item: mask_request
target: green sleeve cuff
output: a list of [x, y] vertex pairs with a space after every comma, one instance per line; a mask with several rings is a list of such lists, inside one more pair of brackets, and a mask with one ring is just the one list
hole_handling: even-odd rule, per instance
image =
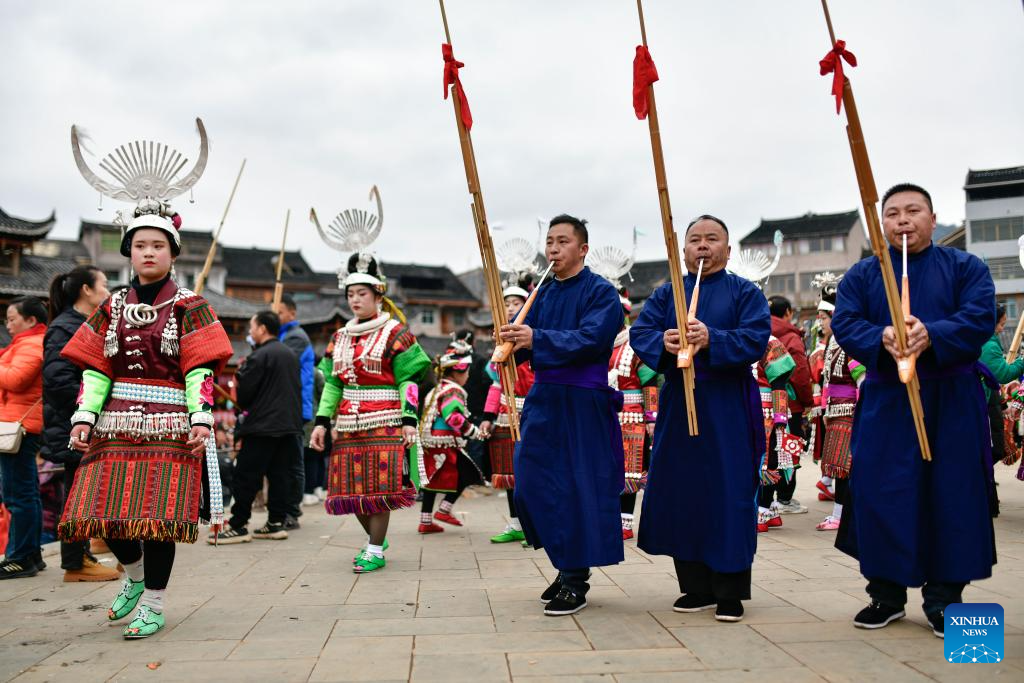
[[207, 367], [199, 367], [190, 371], [185, 378], [186, 405], [189, 414], [200, 412], [212, 412], [214, 402], [213, 393], [213, 370]]
[[335, 415], [343, 394], [343, 388], [339, 381], [333, 376], [329, 376], [326, 380], [316, 414], [316, 418], [323, 418], [332, 419]]
[[91, 412], [99, 415], [109, 395], [112, 385], [112, 380], [104, 374], [92, 369], [86, 369], [83, 373], [81, 399], [79, 405], [80, 410]]
[[638, 367], [637, 373], [641, 383], [641, 385], [646, 385], [656, 378], [658, 373], [642, 363]]

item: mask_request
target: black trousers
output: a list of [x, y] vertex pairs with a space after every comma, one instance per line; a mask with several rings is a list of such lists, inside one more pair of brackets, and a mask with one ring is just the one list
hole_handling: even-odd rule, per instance
[[[951, 604], [962, 602], [962, 592], [967, 583], [960, 583], [929, 582], [922, 585], [923, 609], [927, 617], [936, 616], [942, 612]], [[890, 607], [901, 608], [905, 606], [907, 601], [907, 588], [895, 582], [886, 579], [876, 578], [869, 578], [866, 591], [873, 600]]]
[[620, 497], [620, 507], [621, 513], [629, 514], [633, 514], [635, 510], [635, 506], [638, 494], [634, 492], [635, 493], [623, 494]]
[[751, 600], [751, 569], [732, 573], [718, 572], [714, 571], [704, 563], [674, 559], [675, 569], [681, 593], [714, 597], [717, 601], [736, 600]]
[[317, 487], [325, 488], [326, 482], [326, 457], [325, 452], [320, 452], [313, 450], [307, 446], [304, 446], [304, 494], [313, 494]]
[[[61, 558], [61, 568], [67, 570], [78, 570], [82, 568], [90, 543], [89, 538], [81, 541], [67, 542], [62, 540], [60, 544]], [[79, 462], [69, 460], [65, 462], [64, 485], [64, 504], [66, 505], [68, 494], [70, 493]]]
[[514, 501], [514, 489], [508, 489], [506, 493], [507, 500], [509, 512], [511, 518], [518, 518], [516, 507]]
[[294, 450], [294, 456], [288, 463], [288, 484], [285, 502], [287, 516], [298, 519], [302, 514], [301, 505], [304, 492], [305, 478], [305, 461], [303, 453], [303, 435], [299, 434], [292, 437], [295, 441]]
[[[432, 513], [436, 497], [438, 492], [423, 489], [422, 492], [422, 513]], [[461, 493], [461, 489], [458, 491], [445, 493], [443, 500], [447, 501], [453, 504], [456, 502]]]
[[167, 587], [173, 566], [175, 554], [175, 543], [170, 541], [145, 541], [114, 539], [104, 539], [111, 551], [122, 565], [135, 564], [140, 558], [144, 558], [145, 588], [153, 590], [162, 590]]
[[[293, 464], [297, 461], [302, 464], [299, 437], [295, 435], [275, 436], [245, 436], [235, 461], [234, 482], [234, 503], [231, 509], [230, 527], [237, 529], [246, 526], [251, 516], [253, 502], [257, 492], [261, 490], [264, 477], [268, 478], [268, 521], [273, 524], [283, 524], [288, 510], [289, 496], [293, 491]], [[299, 491], [301, 497], [301, 484]]]

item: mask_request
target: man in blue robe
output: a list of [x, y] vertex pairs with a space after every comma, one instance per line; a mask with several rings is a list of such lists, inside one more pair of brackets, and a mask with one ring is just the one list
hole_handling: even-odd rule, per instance
[[625, 485], [622, 440], [617, 414], [622, 405], [622, 394], [608, 387], [607, 370], [615, 338], [622, 324], [622, 310], [617, 291], [610, 283], [583, 265], [588, 248], [588, 233], [584, 221], [565, 214], [552, 219], [547, 236], [546, 257], [551, 262], [554, 280], [543, 286], [523, 325], [504, 325], [500, 337], [515, 344], [517, 363], [530, 359], [536, 380], [526, 397], [521, 419], [521, 440], [514, 451], [515, 503], [526, 538], [535, 548], [544, 549], [559, 575], [541, 597], [547, 616], [571, 615], [587, 606], [589, 567], [616, 564], [624, 559], [621, 537], [619, 495]]
[[680, 337], [670, 283], [653, 292], [630, 331], [630, 343], [644, 363], [665, 375], [653, 441], [654, 445], [639, 529], [638, 546], [647, 553], [673, 556], [682, 597], [673, 604], [676, 611], [689, 613], [716, 607], [716, 618], [722, 621], [739, 621], [743, 614], [742, 600], [750, 600], [751, 568], [756, 547], [757, 501], [760, 459], [765, 450], [765, 432], [758, 387], [750, 366], [761, 359], [769, 342], [771, 323], [767, 300], [755, 284], [724, 270], [730, 253], [728, 230], [720, 219], [703, 215], [688, 226], [684, 242], [684, 261], [689, 274], [683, 279], [688, 302], [691, 296], [700, 259], [704, 261], [698, 307], [681, 341], [696, 344], [694, 401], [697, 409], [699, 436], [689, 436], [681, 371], [677, 367]]
[[887, 305], [878, 259], [873, 256], [854, 265], [840, 283], [832, 329], [838, 343], [867, 369], [855, 417], [851, 444], [854, 464], [850, 481], [851, 505], [846, 505], [835, 546], [859, 560], [872, 603], [854, 617], [857, 628], [880, 628], [906, 615], [907, 587], [922, 586], [924, 611], [937, 637], [942, 637], [946, 605], [961, 602], [962, 590], [969, 581], [990, 577], [995, 558], [994, 536], [987, 500], [987, 468], [991, 467], [990, 437], [983, 392], [974, 365], [996, 324], [992, 275], [979, 258], [962, 251], [931, 244], [935, 221], [930, 195], [917, 185], [901, 184], [887, 190], [882, 201], [882, 221], [898, 283], [902, 276], [902, 238], [906, 235], [912, 315], [907, 318], [908, 353], [919, 354], [916, 364], [932, 461], [922, 459], [905, 386], [898, 379], [896, 360], [900, 357]]

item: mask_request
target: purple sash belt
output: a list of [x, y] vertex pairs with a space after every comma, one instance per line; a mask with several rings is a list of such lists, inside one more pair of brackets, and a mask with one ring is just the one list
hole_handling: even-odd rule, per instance
[[829, 398], [852, 399], [856, 400], [858, 396], [858, 391], [856, 387], [845, 385], [830, 385], [824, 389], [822, 397], [823, 402], [827, 401]]
[[[974, 375], [976, 372], [974, 363], [964, 363], [942, 368], [927, 367], [917, 366], [916, 371], [918, 377], [922, 380], [938, 380], [949, 379], [957, 377]], [[865, 381], [885, 383], [901, 383], [895, 370], [877, 371], [868, 371]]]
[[608, 383], [608, 371], [606, 366], [602, 364], [593, 364], [582, 366], [569, 366], [539, 370], [535, 370], [534, 384], [544, 384], [561, 385], [607, 392], [616, 412], [622, 411], [624, 400], [622, 392], [613, 390]]

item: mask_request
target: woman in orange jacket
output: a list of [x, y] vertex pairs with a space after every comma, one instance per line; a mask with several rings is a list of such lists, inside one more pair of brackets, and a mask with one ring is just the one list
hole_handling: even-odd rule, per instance
[[40, 539], [42, 523], [42, 511], [36, 463], [43, 423], [41, 401], [42, 387], [43, 343], [48, 311], [37, 297], [24, 297], [13, 301], [6, 309], [6, 326], [12, 338], [11, 343], [0, 351], [0, 422], [22, 422], [25, 433], [17, 453], [0, 453], [0, 474], [4, 501], [12, 516], [5, 561], [0, 562], [0, 580], [35, 575], [45, 567], [41, 554]]

